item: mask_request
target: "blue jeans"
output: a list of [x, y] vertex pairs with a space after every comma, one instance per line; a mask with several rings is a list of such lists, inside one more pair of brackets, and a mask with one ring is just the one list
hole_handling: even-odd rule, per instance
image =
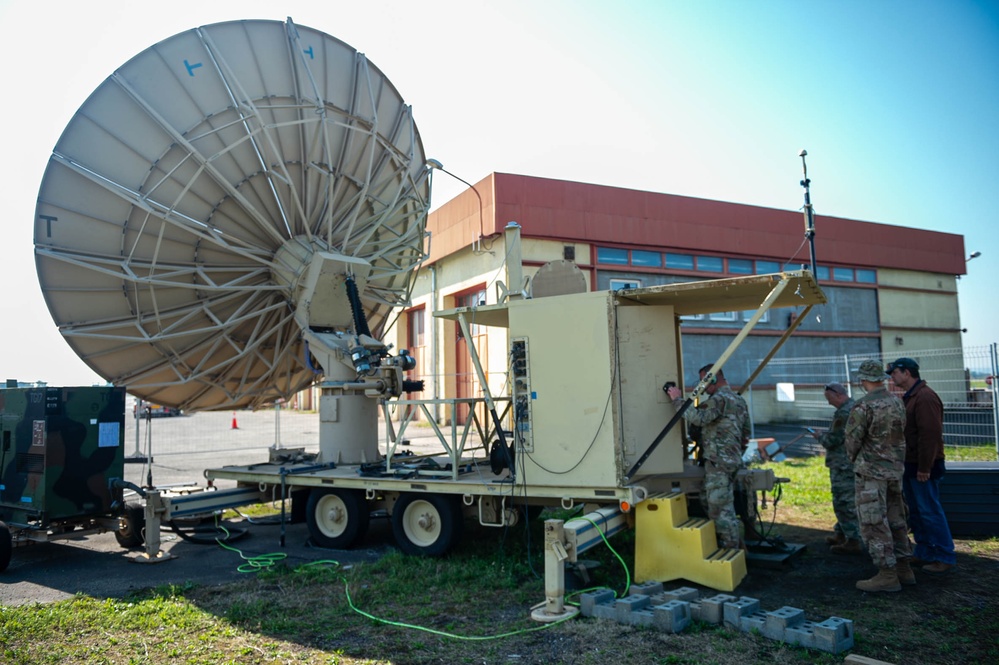
[[925, 482], [919, 482], [916, 477], [916, 465], [907, 464], [903, 480], [903, 491], [909, 513], [908, 522], [916, 544], [913, 553], [914, 557], [925, 561], [955, 564], [956, 560], [951, 532], [939, 498], [939, 484], [943, 474], [943, 460], [937, 460], [930, 479]]

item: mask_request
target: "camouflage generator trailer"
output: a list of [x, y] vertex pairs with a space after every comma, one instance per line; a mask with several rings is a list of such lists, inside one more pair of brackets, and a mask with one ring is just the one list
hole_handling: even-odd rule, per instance
[[122, 490], [118, 484], [123, 478], [125, 388], [109, 387], [59, 387], [8, 388], [0, 390], [0, 556], [0, 571], [7, 569], [13, 546], [118, 530]]

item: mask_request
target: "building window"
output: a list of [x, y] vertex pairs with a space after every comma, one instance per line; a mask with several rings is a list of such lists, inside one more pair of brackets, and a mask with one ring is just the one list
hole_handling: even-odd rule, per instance
[[640, 280], [628, 279], [609, 279], [609, 286], [611, 290], [634, 289], [639, 288], [643, 285]]
[[876, 273], [874, 270], [864, 269], [856, 269], [856, 281], [862, 283], [868, 283], [872, 284], [876, 283]]
[[727, 260], [728, 266], [728, 272], [732, 274], [739, 274], [748, 275], [753, 274], [753, 263], [751, 260], [743, 259], [733, 259], [731, 258]]
[[721, 257], [697, 256], [697, 270], [702, 271], [718, 273], [723, 273], [723, 261]]
[[685, 321], [704, 320], [704, 314], [689, 314], [685, 315], [681, 315], [679, 318]]
[[736, 321], [736, 312], [732, 311], [727, 312], [715, 312], [710, 314], [710, 320], [715, 321]]
[[627, 265], [629, 261], [628, 256], [628, 251], [624, 249], [601, 247], [597, 247], [597, 259], [598, 263], [608, 264]]
[[[486, 291], [484, 290], [474, 290], [455, 296], [455, 306], [473, 308], [486, 305]], [[484, 326], [476, 323], [474, 313], [469, 316], [469, 331], [472, 336], [476, 336], [484, 333]]]
[[780, 264], [776, 262], [757, 260], [756, 263], [756, 274], [767, 274], [781, 272]]
[[833, 281], [854, 281], [854, 276], [853, 269], [839, 267], [835, 267], [833, 270]]
[[631, 253], [631, 259], [632, 265], [647, 267], [662, 267], [661, 253], [657, 252], [645, 251], [639, 250], [633, 250]]
[[[720, 275], [743, 275], [779, 273], [785, 269], [780, 262], [771, 260], [756, 260], [740, 258], [729, 258], [668, 252], [664, 253], [649, 250], [597, 247], [597, 264], [631, 266], [647, 272], [651, 269], [660, 269], [665, 271], [704, 272]], [[877, 270], [845, 267], [816, 266], [815, 277], [817, 281], [855, 282], [866, 284], [877, 284]], [[629, 288], [627, 279], [619, 286], [614, 286], [617, 282], [612, 281], [612, 289]], [[807, 264], [802, 264], [802, 269], [808, 269]]]
[[[742, 312], [742, 321], [749, 321], [752, 317], [755, 314], [756, 310], [747, 310]], [[759, 319], [759, 323], [765, 323], [769, 321], [770, 317], [770, 311], [768, 310], [763, 313], [761, 318]]]
[[668, 253], [666, 255], [666, 267], [668, 268], [682, 270], [694, 270], [694, 258], [692, 255]]

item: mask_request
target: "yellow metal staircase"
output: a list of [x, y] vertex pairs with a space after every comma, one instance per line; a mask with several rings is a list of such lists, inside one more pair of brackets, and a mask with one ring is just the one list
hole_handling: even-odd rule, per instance
[[650, 499], [636, 506], [636, 535], [635, 582], [657, 581], [661, 582], [683, 579], [722, 591], [733, 591], [746, 575], [746, 556], [743, 550], [718, 548], [714, 522], [706, 518], [688, 518], [686, 497], [681, 491], [660, 498]]

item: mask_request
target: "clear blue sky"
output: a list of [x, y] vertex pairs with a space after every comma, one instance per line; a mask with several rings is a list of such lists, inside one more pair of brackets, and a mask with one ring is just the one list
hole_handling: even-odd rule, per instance
[[[4, 63], [1, 119], [6, 135], [0, 178], [3, 185], [3, 242], [7, 270], [0, 368], [6, 377], [68, 385], [98, 380], [57, 334], [40, 294], [34, 272], [31, 231], [36, 194], [48, 156], [70, 117], [93, 89], [126, 60], [159, 40], [202, 24], [246, 18], [292, 19], [351, 43], [384, 72], [413, 107], [427, 153], [464, 179], [473, 182], [496, 170], [797, 210], [802, 204], [800, 149], [806, 148], [821, 262], [823, 214], [963, 234], [967, 252], [981, 251], [959, 283], [965, 346], [983, 346], [999, 339], [999, 320], [990, 293], [999, 265], [999, 221], [990, 197], [999, 185], [999, 3], [953, 0], [837, 0], [785, 1], [655, 0], [617, 3], [577, 0], [298, 2], [0, 2], [0, 62]], [[443, 177], [436, 180], [435, 203], [444, 203], [464, 186]]]

